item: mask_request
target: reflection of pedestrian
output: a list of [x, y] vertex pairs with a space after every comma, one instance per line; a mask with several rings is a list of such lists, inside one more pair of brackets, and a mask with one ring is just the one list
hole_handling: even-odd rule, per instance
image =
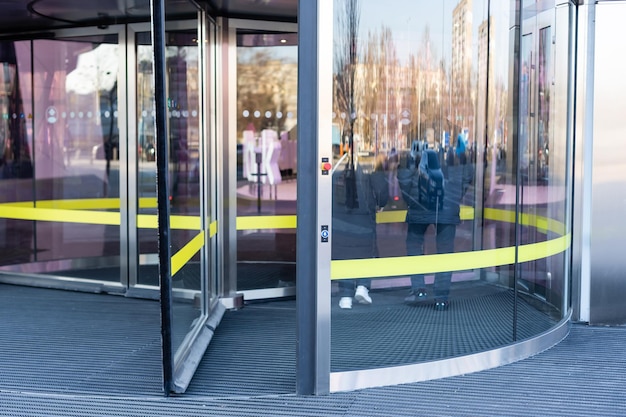
[[[454, 253], [454, 246], [456, 227], [460, 222], [460, 201], [471, 180], [472, 171], [469, 165], [455, 163], [448, 158], [446, 169], [446, 174], [441, 191], [429, 186], [437, 182], [432, 178], [437, 175], [444, 176], [437, 162], [438, 158], [428, 158], [428, 152], [433, 152], [425, 149], [416, 160], [406, 156], [401, 160], [398, 172], [398, 179], [402, 195], [408, 207], [406, 219], [408, 226], [406, 242], [407, 256], [414, 256], [424, 254], [425, 233], [430, 226], [434, 226], [436, 234], [436, 253]], [[435, 308], [441, 310], [447, 309], [452, 273], [448, 271], [435, 274], [434, 292]], [[411, 293], [404, 301], [410, 304], [415, 304], [429, 299], [423, 274], [416, 274], [411, 276]], [[428, 170], [418, 168], [417, 162], [422, 158], [427, 158], [428, 163]], [[438, 195], [443, 195], [443, 204], [440, 204]], [[436, 193], [429, 197], [426, 193]]]
[[457, 137], [456, 144], [456, 153], [459, 163], [463, 165], [466, 163], [466, 142], [464, 134], [460, 132]]
[[[378, 256], [376, 237], [376, 212], [387, 204], [388, 198], [388, 180], [383, 170], [384, 157], [380, 156], [376, 161], [374, 171], [370, 173], [366, 173], [361, 165], [353, 169], [349, 167], [345, 169], [353, 171], [347, 176], [354, 178], [355, 194], [355, 201], [351, 204], [346, 204], [346, 199], [335, 194], [333, 198], [332, 254], [332, 259], [360, 259], [373, 258]], [[338, 284], [340, 297], [339, 306], [344, 309], [352, 308], [353, 295], [356, 301], [363, 304], [371, 304], [372, 300], [369, 294], [371, 279], [358, 279], [354, 280], [340, 280]], [[336, 173], [333, 179], [333, 192], [339, 192], [341, 188], [337, 185], [341, 175], [345, 176], [348, 172]]]
[[399, 161], [399, 156], [397, 151], [395, 147], [392, 147], [387, 158], [386, 168], [385, 169], [387, 172], [389, 188], [389, 197], [394, 198], [395, 196], [399, 196], [399, 189], [397, 181], [397, 169]]

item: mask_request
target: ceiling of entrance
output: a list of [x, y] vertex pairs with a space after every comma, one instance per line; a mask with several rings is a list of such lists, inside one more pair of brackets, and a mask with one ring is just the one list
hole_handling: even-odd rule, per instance
[[[62, 27], [83, 26], [99, 26], [104, 27], [114, 24], [150, 20], [150, 0], [0, 0], [0, 36], [19, 32], [44, 31]], [[197, 0], [213, 15], [240, 18], [291, 21], [296, 21], [298, 0]], [[194, 17], [196, 9], [190, 0], [166, 0], [166, 14], [170, 17]]]
[[298, 0], [204, 0], [203, 3], [207, 4], [213, 9], [224, 15], [236, 17], [240, 16], [241, 18], [249, 17], [273, 19], [292, 21], [296, 21]]

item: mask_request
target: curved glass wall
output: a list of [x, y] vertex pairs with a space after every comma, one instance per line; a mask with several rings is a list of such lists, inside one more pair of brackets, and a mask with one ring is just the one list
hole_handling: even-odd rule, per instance
[[[515, 2], [490, 2], [486, 0], [400, 1], [334, 0], [332, 239], [331, 372], [338, 373], [419, 363], [488, 351], [526, 340], [554, 328], [570, 312], [567, 297], [569, 234], [570, 143], [567, 117], [569, 109], [568, 83], [569, 65], [560, 66], [562, 73], [556, 74], [555, 50], [570, 51], [568, 31], [555, 36], [556, 2], [521, 2], [521, 20], [516, 20]], [[570, 13], [560, 15], [569, 28]]]

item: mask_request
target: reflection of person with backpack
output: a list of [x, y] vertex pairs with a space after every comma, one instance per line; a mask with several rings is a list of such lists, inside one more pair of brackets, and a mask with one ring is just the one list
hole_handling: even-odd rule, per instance
[[[435, 152], [428, 150], [423, 150], [415, 159], [405, 154], [401, 160], [398, 172], [398, 180], [403, 197], [408, 207], [406, 218], [408, 225], [406, 244], [407, 256], [424, 255], [424, 237], [428, 228], [433, 224], [436, 235], [436, 253], [453, 253], [454, 249], [456, 227], [460, 222], [460, 202], [472, 179], [472, 171], [469, 165], [448, 162], [442, 190], [435, 187], [429, 188], [430, 196], [424, 196], [425, 188], [423, 184], [436, 184], [435, 178], [442, 176], [442, 171], [433, 158], [424, 161], [420, 164], [421, 158], [428, 158], [428, 152]], [[447, 309], [452, 272], [440, 272], [435, 275], [434, 291], [435, 308], [439, 310]], [[411, 291], [409, 296], [404, 299], [407, 304], [416, 304], [430, 299], [422, 274], [411, 275]], [[431, 173], [419, 168], [430, 161], [428, 168]], [[443, 204], [438, 199], [438, 194], [443, 195]]]
[[[363, 167], [359, 164], [354, 171], [354, 195], [356, 204], [347, 204], [346, 199], [337, 195], [333, 196], [332, 259], [364, 259], [378, 257], [378, 253], [376, 237], [376, 212], [387, 204], [389, 192], [388, 179], [383, 167], [385, 158], [381, 155], [376, 159], [373, 172], [369, 173], [364, 171]], [[353, 297], [359, 304], [371, 304], [372, 300], [369, 294], [371, 286], [371, 279], [339, 280], [340, 309], [352, 309]], [[340, 179], [341, 173], [336, 173], [333, 177], [333, 192], [338, 192], [340, 188], [337, 183]]]

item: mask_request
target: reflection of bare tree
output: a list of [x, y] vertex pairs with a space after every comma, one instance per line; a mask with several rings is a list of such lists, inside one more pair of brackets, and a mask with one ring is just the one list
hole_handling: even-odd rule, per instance
[[[453, 13], [453, 32], [449, 51], [438, 49], [429, 25], [422, 26], [419, 40], [403, 59], [399, 58], [391, 29], [385, 26], [368, 32], [366, 44], [357, 46], [360, 7], [357, 0], [338, 1], [334, 69], [334, 105], [335, 121], [342, 135], [342, 145], [347, 143], [350, 154], [359, 148], [377, 151], [394, 147], [407, 147], [413, 139], [428, 140], [432, 146], [439, 146], [445, 131], [453, 141], [462, 129], [468, 129], [470, 142], [475, 140], [477, 85], [477, 75], [472, 56], [472, 35], [471, 0], [460, 0]], [[498, 120], [507, 110], [490, 107], [488, 111], [490, 126], [502, 125]], [[498, 103], [490, 96], [489, 103]], [[506, 101], [505, 97], [500, 97], [500, 103]], [[495, 94], [496, 90], [492, 89], [489, 94]]]
[[364, 145], [369, 148], [373, 147], [377, 152], [381, 144], [381, 139], [387, 143], [389, 134], [389, 126], [387, 116], [394, 102], [389, 100], [394, 71], [392, 70], [397, 64], [396, 50], [390, 28], [382, 27], [380, 32], [368, 33], [368, 41], [364, 52], [363, 69], [359, 74], [362, 78], [359, 90], [360, 94], [359, 101], [362, 105], [362, 112], [368, 122], [363, 127]]
[[343, 6], [339, 11], [338, 16], [337, 35], [334, 53], [335, 85], [335, 104], [340, 113], [344, 115], [347, 122], [342, 125], [343, 133], [348, 135], [350, 153], [351, 155], [353, 150], [354, 130], [354, 125], [357, 113], [356, 102], [356, 78], [358, 54], [358, 33], [360, 17], [360, 7], [359, 0], [343, 0]]
[[[370, 32], [363, 53], [363, 61], [358, 65], [356, 74], [355, 113], [366, 121], [356, 125], [361, 129], [364, 146], [377, 152], [380, 148], [405, 147], [415, 138], [425, 139], [427, 129], [431, 134], [431, 140], [439, 136], [444, 127], [444, 98], [449, 97], [444, 61], [438, 58], [430, 38], [429, 28], [425, 27], [417, 54], [408, 55], [406, 65], [402, 65], [398, 57], [391, 30], [383, 26], [380, 31]], [[335, 110], [339, 110], [337, 104]]]
[[346, 207], [351, 208], [358, 207], [356, 192], [356, 182], [354, 166], [354, 128], [357, 115], [355, 84], [358, 54], [358, 33], [360, 17], [360, 7], [359, 0], [344, 0], [343, 7], [339, 9], [338, 17], [337, 34], [334, 54], [335, 78], [335, 104], [341, 113], [345, 115], [348, 121], [343, 127], [344, 136], [347, 132], [349, 151], [349, 163], [345, 178], [346, 186]]
[[410, 132], [415, 139], [437, 141], [444, 129], [443, 120], [444, 115], [443, 108], [443, 93], [445, 89], [445, 62], [438, 59], [431, 36], [429, 26], [425, 26], [416, 57], [410, 60], [409, 72], [414, 93], [412, 111], [411, 127]]
[[[239, 110], [237, 124], [239, 131], [247, 129], [252, 125], [257, 132], [270, 127], [280, 132], [288, 128], [286, 114], [296, 110], [290, 106], [292, 97], [294, 97], [297, 86], [295, 80], [292, 76], [296, 72], [294, 66], [274, 57], [268, 49], [257, 49], [246, 55], [245, 50], [239, 51], [241, 58], [238, 64], [238, 106]], [[259, 117], [253, 116], [255, 110], [260, 112]], [[245, 110], [253, 114], [251, 115], [243, 115]]]

